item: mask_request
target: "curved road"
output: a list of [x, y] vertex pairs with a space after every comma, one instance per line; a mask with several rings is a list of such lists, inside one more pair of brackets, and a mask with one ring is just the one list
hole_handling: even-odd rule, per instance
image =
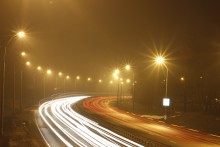
[[94, 98], [90, 98], [83, 101], [83, 107], [101, 116], [105, 119], [116, 122], [116, 123], [120, 124], [129, 128], [133, 128], [134, 130], [138, 130], [141, 134], [145, 134], [150, 138], [154, 140], [156, 140], [168, 145], [175, 146], [186, 147], [219, 147], [220, 145], [220, 136], [218, 136], [197, 131], [198, 130], [192, 130], [169, 124], [159, 121], [148, 118], [144, 118], [140, 116], [129, 113], [126, 112], [113, 107], [109, 104], [110, 102], [115, 100], [115, 97], [98, 97]]
[[86, 96], [74, 96], [76, 97], [71, 97], [53, 100], [43, 103], [39, 108], [39, 112], [36, 116], [39, 129], [42, 135], [49, 146], [70, 146], [68, 147], [77, 146], [104, 146], [108, 147], [123, 146], [143, 146], [138, 144], [107, 129], [101, 126], [97, 123], [81, 115], [74, 110], [74, 104], [83, 99], [89, 98]]

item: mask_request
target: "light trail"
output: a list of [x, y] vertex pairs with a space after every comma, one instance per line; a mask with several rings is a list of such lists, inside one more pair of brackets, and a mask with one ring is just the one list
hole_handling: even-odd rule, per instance
[[154, 141], [154, 140], [164, 144], [164, 145], [175, 146], [205, 147], [219, 147], [220, 145], [220, 137], [218, 136], [213, 136], [203, 132], [195, 130], [189, 129], [166, 123], [152, 119], [142, 117], [138, 115], [135, 115], [119, 109], [111, 105], [110, 102], [115, 100], [117, 98], [113, 97], [95, 97], [93, 98], [87, 99], [83, 101], [83, 107], [94, 113], [98, 114], [102, 118], [109, 121], [109, 122], [113, 122], [124, 126], [125, 127], [133, 129], [139, 132], [141, 137], [142, 134], [151, 134], [147, 136], [147, 137]]
[[66, 146], [70, 146], [71, 147], [75, 145], [80, 146], [104, 146], [108, 147], [127, 146], [135, 146], [139, 147], [143, 145], [141, 145], [124, 137], [113, 132], [101, 126], [97, 123], [83, 116], [75, 111], [72, 107], [75, 103], [83, 99], [88, 98], [88, 96], [78, 96], [74, 97], [71, 97], [53, 100], [43, 103], [39, 108], [39, 113], [44, 122], [45, 122], [52, 131]]

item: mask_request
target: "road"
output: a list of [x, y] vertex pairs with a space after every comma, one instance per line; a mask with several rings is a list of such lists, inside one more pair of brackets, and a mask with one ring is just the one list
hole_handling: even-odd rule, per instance
[[116, 124], [120, 124], [121, 126], [125, 126], [128, 128], [133, 128], [133, 130], [138, 130], [142, 135], [144, 134], [149, 138], [163, 143], [171, 146], [184, 147], [215, 147], [220, 146], [220, 136], [218, 136], [211, 134], [206, 134], [206, 133], [181, 127], [174, 125], [165, 123], [161, 121], [155, 120], [149, 118], [145, 118], [134, 114], [128, 113], [126, 112], [113, 107], [109, 104], [110, 102], [115, 100], [115, 97], [95, 97], [97, 98], [93, 98], [85, 99], [83, 102], [83, 107], [99, 115], [106, 120], [109, 120], [109, 122], [115, 122]]
[[48, 101], [42, 104], [39, 108], [39, 110], [36, 115], [36, 119], [38, 127], [42, 135], [49, 146], [70, 146], [68, 147], [77, 146], [104, 146], [108, 147], [123, 146], [143, 146], [115, 133], [101, 126], [96, 122], [93, 121], [88, 118], [83, 116], [75, 111], [74, 108], [76, 107], [75, 104], [80, 100], [88, 98], [88, 96], [76, 96], [74, 97], [62, 98]]

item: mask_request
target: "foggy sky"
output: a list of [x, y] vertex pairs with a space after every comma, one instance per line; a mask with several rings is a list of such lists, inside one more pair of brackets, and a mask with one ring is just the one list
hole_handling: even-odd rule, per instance
[[[220, 28], [220, 1], [215, 1], [209, 0], [121, 0], [42, 0], [1, 0], [0, 5], [0, 22], [1, 40], [3, 40], [15, 30], [23, 29], [28, 33], [27, 46], [23, 46], [31, 56], [30, 60], [35, 64], [45, 66], [57, 71], [61, 70], [66, 73], [77, 74], [91, 75], [104, 73], [105, 70], [114, 66], [122, 64], [125, 62], [134, 62], [139, 59], [144, 60], [149, 56], [153, 55], [152, 51], [160, 50], [165, 51], [173, 60], [174, 64], [184, 64], [185, 66], [196, 65], [201, 60], [217, 59], [219, 54]], [[194, 60], [192, 64], [187, 62], [189, 58]], [[210, 55], [207, 59], [205, 55]]]

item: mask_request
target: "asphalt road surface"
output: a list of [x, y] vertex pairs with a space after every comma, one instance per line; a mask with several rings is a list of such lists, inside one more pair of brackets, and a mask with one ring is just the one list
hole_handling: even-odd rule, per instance
[[135, 142], [117, 134], [101, 126], [97, 123], [82, 115], [74, 111], [74, 104], [83, 99], [89, 98], [88, 96], [74, 96], [76, 97], [71, 97], [59, 99], [48, 101], [42, 104], [39, 108], [39, 110], [36, 116], [37, 123], [40, 131], [45, 140], [49, 146], [55, 147], [64, 146], [104, 146], [108, 147], [121, 146], [143, 146]]
[[134, 114], [128, 113], [126, 112], [113, 107], [109, 104], [110, 102], [115, 100], [115, 97], [95, 97], [97, 98], [93, 98], [85, 99], [83, 102], [83, 107], [101, 116], [102, 118], [110, 120], [111, 122], [115, 122], [121, 125], [125, 126], [129, 128], [133, 128], [134, 130], [138, 130], [141, 134], [145, 134], [150, 138], [161, 142], [171, 146], [184, 147], [219, 147], [220, 145], [220, 136], [209, 134], [195, 130], [189, 129], [174, 125], [165, 123], [165, 122], [142, 117]]

